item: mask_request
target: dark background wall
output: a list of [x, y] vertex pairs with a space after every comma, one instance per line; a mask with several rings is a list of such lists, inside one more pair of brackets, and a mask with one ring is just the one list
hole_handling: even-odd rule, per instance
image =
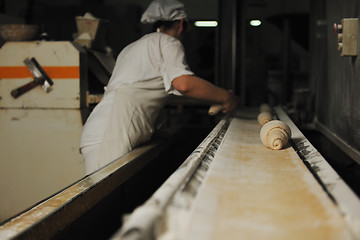
[[[49, 39], [57, 41], [66, 40], [70, 41], [74, 39], [74, 35], [77, 31], [75, 17], [82, 16], [87, 12], [89, 12], [96, 17], [107, 20], [105, 37], [107, 45], [112, 49], [115, 57], [125, 46], [151, 31], [151, 26], [139, 23], [142, 14], [152, 0], [58, 0], [0, 0], [0, 24], [5, 23], [22, 23], [37, 24], [40, 28], [40, 32], [44, 32], [48, 33]], [[190, 31], [185, 42], [188, 60], [192, 70], [202, 77], [214, 82], [214, 73], [215, 29], [207, 29], [203, 28]], [[217, 0], [202, 0], [196, 1], [186, 0], [182, 1], [186, 7], [189, 20], [217, 20]]]
[[[54, 0], [1, 0], [0, 11], [8, 16], [15, 17], [25, 22], [38, 24], [42, 31], [48, 32], [50, 40], [72, 40], [76, 31], [75, 16], [81, 16], [90, 11], [94, 16], [108, 20], [106, 40], [108, 44], [113, 50], [115, 56], [124, 46], [137, 39], [150, 30], [147, 26], [142, 25], [139, 21], [142, 13], [151, 1], [147, 0]], [[244, 105], [257, 105], [266, 99], [266, 81], [269, 69], [274, 70], [282, 60], [283, 33], [281, 27], [281, 16], [301, 13], [308, 14], [309, 10], [309, 0], [295, 0], [290, 2], [285, 0], [246, 0], [242, 1], [234, 1], [242, 8], [235, 11], [238, 15], [238, 21], [243, 22], [238, 24], [238, 38], [243, 39], [246, 46], [244, 52], [239, 46], [236, 51], [242, 51], [246, 56], [244, 62], [246, 70], [240, 68], [241, 60], [237, 59], [238, 74], [244, 74], [244, 78], [237, 76], [236, 81], [241, 82], [246, 81], [246, 84], [237, 84], [241, 89], [234, 89], [236, 93], [246, 92]], [[188, 61], [191, 68], [197, 75], [222, 86], [227, 79], [216, 79], [216, 48], [219, 40], [217, 36], [219, 28], [193, 28], [187, 35], [184, 43]], [[189, 21], [202, 20], [220, 20], [225, 16], [219, 16], [219, 5], [231, 1], [207, 0], [183, 0], [187, 10]], [[307, 62], [307, 50], [292, 41], [293, 49], [298, 59], [302, 59], [302, 63]], [[249, 27], [248, 21], [255, 18], [262, 20], [263, 24], [258, 28]], [[3, 18], [0, 18], [0, 23], [4, 23]], [[270, 21], [273, 16], [276, 22]], [[241, 10], [245, 14], [239, 15]]]
[[360, 64], [358, 56], [352, 57], [342, 57], [337, 50], [337, 38], [333, 31], [333, 23], [339, 23], [344, 18], [355, 18], [359, 16], [360, 12], [360, 2], [356, 0], [350, 0], [345, 2], [333, 0], [318, 0], [316, 1], [311, 1], [312, 16], [310, 25], [311, 27], [311, 52], [311, 71], [310, 78], [312, 91], [315, 102], [315, 113], [317, 120], [320, 124], [331, 135], [338, 140], [343, 141], [356, 151], [360, 151], [360, 113], [359, 109], [360, 103]]

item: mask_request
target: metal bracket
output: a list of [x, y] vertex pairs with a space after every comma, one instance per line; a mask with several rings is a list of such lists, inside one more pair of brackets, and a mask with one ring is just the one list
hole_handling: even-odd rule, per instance
[[31, 59], [27, 58], [24, 61], [25, 64], [33, 75], [35, 79], [36, 78], [40, 78], [44, 79], [42, 86], [46, 93], [52, 90], [51, 87], [53, 84], [53, 82], [42, 68], [35, 58], [33, 56]]

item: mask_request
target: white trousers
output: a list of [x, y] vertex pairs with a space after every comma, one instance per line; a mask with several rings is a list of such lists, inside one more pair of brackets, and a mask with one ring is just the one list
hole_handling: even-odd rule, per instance
[[81, 151], [84, 161], [85, 167], [85, 171], [86, 175], [90, 174], [98, 170], [99, 153], [100, 147], [101, 144], [97, 144], [88, 146], [82, 148]]

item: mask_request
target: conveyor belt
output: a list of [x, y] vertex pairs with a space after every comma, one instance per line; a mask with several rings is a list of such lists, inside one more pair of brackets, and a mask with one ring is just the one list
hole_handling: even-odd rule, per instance
[[294, 235], [302, 239], [351, 239], [342, 218], [332, 202], [303, 164], [294, 150], [290, 147], [281, 151], [274, 151], [264, 148], [258, 139], [259, 126], [255, 121], [235, 119], [232, 123], [224, 140], [215, 158], [205, 181], [194, 204], [193, 214], [189, 228], [185, 239], [235, 239], [239, 237], [246, 239], [257, 239], [263, 237], [267, 239], [293, 239]]
[[[259, 137], [260, 126], [255, 119], [247, 119], [236, 117], [220, 122], [218, 127], [208, 136], [208, 141], [199, 145], [200, 149], [208, 151], [197, 156], [190, 156], [184, 163], [145, 204], [136, 210], [118, 233], [114, 235], [114, 239], [253, 239], [359, 239], [360, 201], [333, 170], [325, 163], [320, 155], [286, 116], [283, 111], [278, 110], [279, 115], [288, 121], [294, 134], [291, 143], [284, 149], [276, 151], [265, 148], [262, 144]], [[302, 160], [317, 168], [317, 172], [311, 173]], [[230, 123], [225, 134], [221, 134], [226, 123]], [[189, 170], [188, 165], [198, 166]], [[171, 194], [161, 194], [166, 192]]]

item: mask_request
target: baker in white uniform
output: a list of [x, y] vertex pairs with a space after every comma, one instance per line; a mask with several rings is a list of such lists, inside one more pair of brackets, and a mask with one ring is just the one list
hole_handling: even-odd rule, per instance
[[186, 63], [183, 46], [180, 40], [182, 39], [187, 26], [186, 15], [183, 4], [176, 0], [154, 0], [142, 16], [141, 22], [154, 24], [156, 32], [148, 34], [124, 48], [117, 57], [116, 63], [102, 100], [94, 109], [84, 125], [80, 143], [80, 149], [85, 161], [86, 174], [90, 174], [132, 150], [140, 144], [150, 139], [154, 131], [155, 121], [169, 94], [183, 95], [194, 98], [206, 100], [224, 105], [224, 113], [236, 109], [236, 98], [232, 92], [218, 87], [209, 82], [195, 76]]

